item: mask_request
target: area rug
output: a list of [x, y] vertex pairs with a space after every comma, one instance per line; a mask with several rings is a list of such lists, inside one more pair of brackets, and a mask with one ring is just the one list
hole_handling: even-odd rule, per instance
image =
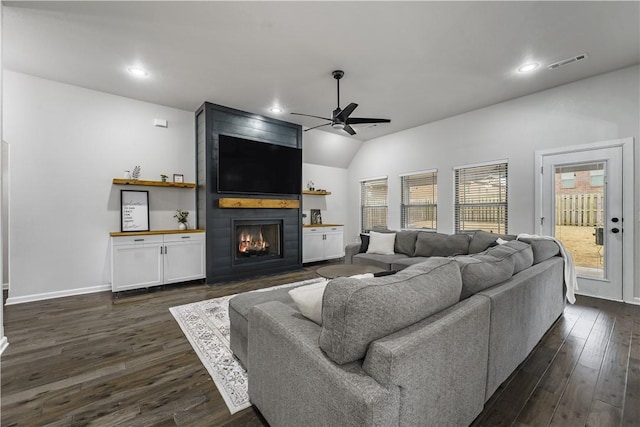
[[[236, 294], [174, 307], [169, 309], [196, 353], [212, 378], [230, 411], [233, 414], [250, 406], [248, 391], [247, 373], [231, 351], [229, 342], [230, 326], [228, 311], [228, 301]], [[261, 292], [279, 288], [315, 283], [327, 279], [321, 278], [316, 278], [299, 282], [291, 283], [258, 290], [250, 292]]]

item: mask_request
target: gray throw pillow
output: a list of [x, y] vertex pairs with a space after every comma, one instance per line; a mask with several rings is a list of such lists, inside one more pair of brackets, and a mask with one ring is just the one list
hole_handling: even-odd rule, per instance
[[544, 239], [520, 239], [520, 241], [525, 242], [530, 244], [533, 252], [533, 263], [534, 265], [539, 263], [559, 254], [560, 249], [556, 242], [552, 240]]
[[454, 260], [442, 258], [432, 258], [427, 261], [410, 267], [393, 275], [368, 279], [338, 278], [331, 280], [325, 289], [322, 308], [322, 327], [319, 340], [320, 346], [330, 359], [339, 364], [343, 364], [362, 359], [365, 355], [368, 347], [371, 342], [411, 325], [458, 302], [462, 286], [459, 268]]
[[514, 267], [514, 261], [512, 257], [508, 257], [501, 259], [493, 256], [481, 254], [457, 257], [455, 259], [459, 266], [463, 284], [460, 299], [464, 299], [480, 291], [498, 284], [507, 280], [513, 275]]
[[397, 232], [396, 236], [394, 252], [404, 254], [408, 256], [413, 256], [415, 249], [415, 245], [418, 233], [418, 231], [414, 230], [405, 230]]
[[469, 236], [465, 234], [457, 234], [449, 235], [440, 233], [428, 232], [419, 232], [417, 238], [413, 256], [418, 256], [429, 257], [434, 256], [445, 257], [468, 254], [469, 252]]
[[516, 274], [523, 270], [532, 266], [534, 258], [533, 256], [533, 252], [530, 245], [524, 242], [515, 240], [487, 249], [484, 254], [501, 258], [512, 257], [514, 261], [514, 270], [513, 274]]
[[485, 231], [479, 230], [474, 233], [469, 243], [469, 249], [468, 253], [471, 254], [479, 253], [484, 251], [492, 245], [499, 238], [510, 241], [516, 239], [516, 235], [506, 235], [502, 234], [490, 233]]

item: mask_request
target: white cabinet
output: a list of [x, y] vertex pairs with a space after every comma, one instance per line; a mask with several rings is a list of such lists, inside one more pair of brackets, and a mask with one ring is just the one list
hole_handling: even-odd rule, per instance
[[116, 292], [131, 289], [144, 288], [205, 278], [205, 233], [190, 233], [154, 234], [147, 235], [115, 236], [111, 238], [112, 260], [112, 291]]
[[320, 227], [303, 228], [303, 263], [339, 258], [344, 257], [343, 226], [318, 226]]

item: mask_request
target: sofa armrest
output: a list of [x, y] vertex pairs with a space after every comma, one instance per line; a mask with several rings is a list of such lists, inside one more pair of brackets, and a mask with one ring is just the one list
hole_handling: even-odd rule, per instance
[[360, 249], [361, 245], [360, 243], [354, 243], [350, 244], [347, 244], [345, 248], [345, 264], [353, 264], [352, 260], [353, 256], [359, 253], [360, 253]]
[[318, 342], [321, 327], [307, 319], [294, 309], [276, 301], [254, 306], [249, 313], [249, 352], [248, 356], [249, 394], [252, 403], [256, 405], [270, 424], [276, 426], [326, 425], [393, 426], [398, 424], [399, 402], [399, 391], [397, 387], [384, 388], [364, 372], [359, 362], [339, 366], [327, 358], [319, 347]]
[[362, 368], [381, 384], [387, 387], [399, 386], [402, 391], [402, 401], [400, 413], [400, 425], [469, 425], [483, 409], [486, 384], [490, 314], [490, 303], [486, 297], [473, 296], [422, 321], [374, 342], [370, 346]]

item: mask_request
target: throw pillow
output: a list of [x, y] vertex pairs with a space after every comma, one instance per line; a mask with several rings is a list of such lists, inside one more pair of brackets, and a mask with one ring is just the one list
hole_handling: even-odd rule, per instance
[[464, 255], [468, 253], [469, 243], [469, 236], [465, 234], [454, 234], [450, 235], [434, 232], [419, 232], [415, 247], [415, 251], [413, 256], [431, 257], [433, 256], [446, 257], [460, 255]]
[[468, 253], [471, 254], [479, 253], [487, 249], [488, 247], [497, 245], [496, 240], [499, 238], [509, 241], [510, 240], [515, 240], [516, 236], [512, 235], [506, 235], [486, 232], [486, 231], [479, 230], [474, 233], [469, 243]]
[[361, 233], [360, 236], [361, 243], [360, 248], [360, 253], [366, 253], [368, 249], [370, 237], [368, 234]]
[[369, 245], [366, 253], [370, 254], [393, 255], [394, 253], [394, 248], [396, 233], [380, 233], [372, 231], [370, 233]]
[[405, 230], [397, 232], [396, 237], [394, 251], [395, 253], [404, 254], [410, 257], [412, 257], [415, 250], [415, 245], [418, 233], [418, 231], [412, 230]]
[[306, 317], [319, 325], [322, 325], [322, 301], [324, 292], [327, 285], [328, 281], [322, 281], [320, 282], [298, 287], [288, 291], [288, 293], [296, 304], [300, 312]]

